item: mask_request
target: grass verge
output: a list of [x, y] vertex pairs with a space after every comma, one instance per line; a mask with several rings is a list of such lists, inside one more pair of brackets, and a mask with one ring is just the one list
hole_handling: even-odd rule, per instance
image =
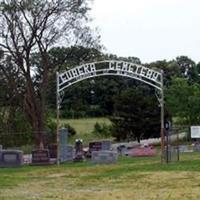
[[77, 163], [67, 163], [60, 166], [50, 166], [42, 167], [26, 166], [21, 168], [9, 169], [0, 169], [0, 199], [5, 200], [29, 200], [34, 199], [43, 200], [52, 199], [59, 200], [63, 199], [92, 200], [109, 199], [107, 200], [120, 199], [131, 199], [129, 200], [139, 199], [143, 200], [150, 199], [164, 200], [168, 199], [197, 200], [200, 198], [200, 155], [197, 153], [186, 153], [181, 155], [181, 161], [177, 163], [173, 163], [166, 165], [160, 164], [160, 157], [141, 158], [120, 157], [118, 163], [110, 165], [94, 165], [89, 162]]

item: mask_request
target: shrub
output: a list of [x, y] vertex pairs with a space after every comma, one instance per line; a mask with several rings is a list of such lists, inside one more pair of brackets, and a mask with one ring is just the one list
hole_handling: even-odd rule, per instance
[[[56, 132], [57, 124], [56, 122], [52, 120], [48, 120], [47, 122], [48, 136], [48, 140], [51, 144], [52, 143], [56, 141]], [[62, 122], [61, 127], [63, 127], [67, 129], [69, 133], [69, 137], [72, 136], [76, 134], [76, 130], [71, 126], [67, 123], [63, 123]]]
[[93, 133], [99, 136], [101, 136], [110, 137], [112, 134], [113, 129], [112, 125], [108, 125], [104, 123], [100, 123], [96, 122], [94, 126], [94, 128]]

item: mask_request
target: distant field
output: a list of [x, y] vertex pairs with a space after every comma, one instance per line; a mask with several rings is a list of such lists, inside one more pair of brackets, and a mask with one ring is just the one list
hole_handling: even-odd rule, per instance
[[86, 133], [91, 132], [93, 131], [95, 123], [97, 123], [95, 122], [109, 124], [111, 123], [109, 119], [107, 118], [84, 118], [82, 119], [61, 119], [61, 124], [63, 123], [67, 123], [71, 125], [73, 127], [74, 127], [78, 134]]
[[58, 166], [49, 166], [37, 167], [29, 166], [13, 169], [0, 169], [0, 199], [3, 200], [83, 200], [165, 200], [200, 200], [200, 153], [186, 153], [181, 155], [181, 161], [178, 163], [173, 163], [166, 165], [160, 164], [160, 158], [159, 156], [151, 158], [131, 158], [125, 157], [119, 159], [118, 163], [111, 165], [94, 165], [89, 162], [77, 163], [69, 163]]
[[71, 138], [71, 142], [75, 142], [73, 141], [77, 138], [82, 138], [84, 141], [84, 143], [87, 143], [92, 140], [101, 139], [96, 136], [92, 134], [93, 129], [94, 131], [94, 126], [96, 122], [100, 123], [111, 124], [110, 120], [107, 118], [85, 118], [81, 119], [61, 119], [60, 121], [61, 125], [62, 123], [66, 123], [70, 124], [76, 131], [78, 133], [74, 136], [76, 137]]

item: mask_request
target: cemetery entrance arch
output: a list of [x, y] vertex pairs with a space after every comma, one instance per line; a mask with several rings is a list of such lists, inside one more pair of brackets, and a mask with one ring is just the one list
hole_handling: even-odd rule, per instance
[[[59, 130], [59, 112], [60, 106], [62, 99], [61, 97], [64, 90], [72, 85], [76, 83], [87, 79], [92, 78], [103, 76], [119, 76], [131, 78], [140, 81], [153, 87], [159, 92], [159, 99], [161, 110], [161, 148], [162, 152], [161, 161], [165, 158], [163, 157], [164, 147], [164, 102], [163, 79], [163, 72], [159, 71], [137, 64], [129, 62], [112, 60], [105, 60], [103, 61], [99, 61], [80, 65], [60, 73], [57, 71], [57, 143], [59, 147], [59, 136], [58, 138]], [[58, 162], [59, 165], [59, 159]], [[59, 150], [58, 153], [59, 154]]]

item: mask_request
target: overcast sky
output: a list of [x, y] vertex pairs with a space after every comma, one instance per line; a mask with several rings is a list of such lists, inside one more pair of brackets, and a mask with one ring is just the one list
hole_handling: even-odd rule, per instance
[[200, 0], [94, 0], [92, 8], [92, 15], [95, 25], [99, 28], [102, 42], [105, 47], [107, 53], [117, 54], [119, 56], [135, 56], [140, 58], [143, 63], [148, 62], [165, 59], [169, 60], [181, 55], [186, 55], [197, 62], [200, 62]]

